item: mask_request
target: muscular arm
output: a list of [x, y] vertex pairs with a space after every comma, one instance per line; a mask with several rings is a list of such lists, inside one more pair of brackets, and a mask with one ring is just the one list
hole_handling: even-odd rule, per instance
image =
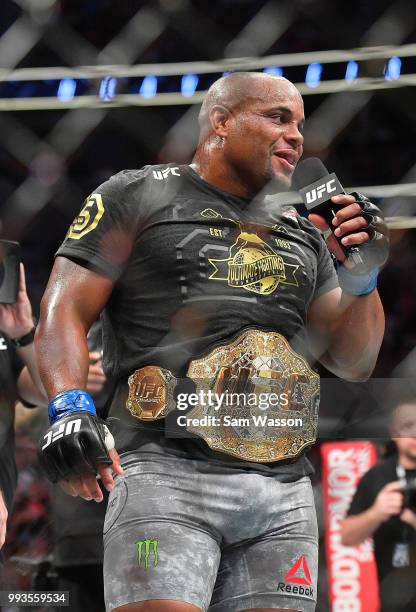
[[85, 388], [87, 380], [89, 361], [89, 354], [87, 342], [87, 332], [105, 305], [113, 288], [115, 282], [81, 266], [66, 258], [58, 257], [55, 262], [48, 285], [41, 304], [40, 319], [35, 339], [40, 375], [48, 397], [52, 398], [63, 391], [76, 388]]
[[354, 297], [347, 295], [337, 288], [317, 298], [311, 305], [308, 315], [313, 352], [324, 366], [338, 376], [345, 379], [356, 380], [368, 379], [374, 369], [384, 334], [384, 313], [377, 289], [366, 296]]
[[[384, 311], [376, 288], [367, 295], [351, 296], [338, 288], [324, 294], [313, 301], [309, 309], [308, 316], [313, 354], [318, 358], [325, 367], [341, 378], [352, 380], [366, 380], [374, 369], [384, 334]], [[369, 235], [366, 230], [369, 224], [361, 214], [361, 207], [355, 199], [354, 195], [338, 195], [331, 199], [339, 207], [333, 222], [332, 230], [340, 237], [344, 246], [359, 246], [369, 241]], [[345, 256], [334, 237], [330, 236], [327, 241], [327, 246], [339, 262], [345, 262]], [[310, 214], [309, 219], [320, 231], [326, 231], [328, 226], [324, 219], [315, 214]], [[378, 248], [381, 261], [386, 257], [385, 241], [380, 241]], [[380, 223], [374, 229], [381, 230]]]

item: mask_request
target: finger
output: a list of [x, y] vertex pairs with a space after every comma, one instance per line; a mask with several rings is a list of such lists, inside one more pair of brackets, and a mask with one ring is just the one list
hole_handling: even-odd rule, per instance
[[328, 248], [331, 253], [335, 256], [338, 261], [342, 263], [345, 261], [346, 257], [341, 247], [334, 236], [331, 235], [327, 238], [326, 243]]
[[394, 492], [390, 494], [389, 500], [388, 504], [389, 502], [390, 507], [401, 509], [403, 504], [403, 496], [399, 493]]
[[345, 246], [350, 246], [359, 245], [369, 241], [369, 236], [367, 232], [359, 232], [361, 233], [356, 233], [346, 236], [341, 239], [341, 243]]
[[89, 493], [87, 493], [84, 489], [83, 483], [81, 475], [72, 475], [67, 481], [68, 483], [72, 489], [74, 496], [85, 498], [86, 497], [90, 497]]
[[90, 351], [89, 354], [90, 363], [94, 364], [99, 360], [101, 359], [101, 353], [97, 351]]
[[341, 206], [345, 206], [353, 203], [356, 202], [356, 198], [352, 195], [346, 194], [339, 194], [337, 195], [332, 197], [331, 200], [334, 203]]
[[386, 486], [382, 489], [385, 491], [401, 491], [402, 487], [402, 484], [400, 480], [395, 480], [397, 481], [393, 481], [385, 485]]
[[104, 384], [106, 379], [100, 376], [92, 376], [87, 378], [87, 387], [90, 388], [93, 386], [98, 386], [101, 388]]
[[71, 496], [75, 497], [78, 495], [74, 488], [74, 487], [70, 480], [60, 480], [58, 484], [64, 491], [66, 493]]
[[19, 275], [19, 291], [26, 293], [27, 293], [26, 287], [25, 272], [24, 266], [23, 263], [20, 263], [19, 270], [20, 274]]
[[92, 499], [98, 502], [101, 502], [103, 498], [102, 492], [100, 488], [95, 475], [91, 474], [85, 474], [81, 476], [81, 482], [83, 494], [82, 497], [88, 501]]
[[86, 388], [88, 393], [92, 394], [96, 394], [103, 390], [104, 384], [102, 383], [92, 383], [88, 382]]
[[398, 515], [401, 513], [402, 509], [401, 505], [398, 506], [396, 505], [389, 507], [389, 514], [392, 515]]
[[90, 366], [90, 368], [88, 372], [88, 379], [91, 380], [97, 379], [98, 380], [105, 380], [105, 376], [103, 373], [101, 368], [96, 366]]
[[109, 452], [110, 457], [113, 461], [112, 468], [116, 474], [120, 475], [124, 475], [124, 471], [121, 465], [121, 460], [119, 455], [116, 449], [112, 448]]
[[332, 225], [337, 226], [349, 219], [356, 217], [362, 213], [361, 206], [356, 202], [348, 205], [343, 208], [337, 210], [336, 214], [332, 221]]
[[2, 547], [5, 541], [6, 536], [7, 522], [8, 514], [7, 509], [3, 501], [3, 499], [0, 494], [1, 500], [0, 522], [0, 548]]
[[4, 544], [6, 536], [6, 531], [7, 519], [3, 520], [2, 520], [0, 524], [0, 550]]
[[112, 491], [114, 487], [114, 480], [112, 471], [110, 466], [107, 466], [103, 465], [98, 468], [99, 475], [101, 476], [102, 483], [105, 488], [108, 492]]
[[343, 235], [347, 234], [368, 226], [367, 221], [361, 216], [359, 216], [344, 222], [336, 228], [334, 232], [335, 236], [339, 237]]
[[104, 464], [98, 465], [98, 472], [107, 491], [111, 491], [114, 487], [114, 482], [113, 473], [122, 476], [124, 473], [123, 469], [120, 463], [120, 458], [116, 450], [113, 447], [109, 452], [110, 457], [114, 462], [109, 466]]
[[313, 213], [312, 213], [308, 215], [308, 219], [309, 219], [311, 223], [321, 231], [325, 231], [329, 228], [328, 224], [325, 220], [324, 218], [317, 214]]

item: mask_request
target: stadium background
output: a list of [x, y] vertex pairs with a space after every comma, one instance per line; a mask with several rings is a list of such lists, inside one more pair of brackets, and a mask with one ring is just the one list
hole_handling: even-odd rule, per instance
[[[88, 192], [119, 169], [172, 161], [183, 163], [190, 159], [196, 143], [199, 94], [226, 70], [250, 68], [279, 72], [301, 86], [306, 109], [305, 156], [318, 155], [345, 186], [358, 187], [380, 205], [391, 221], [392, 257], [380, 277], [380, 291], [386, 312], [386, 335], [374, 376], [383, 378], [396, 376], [399, 370], [413, 376], [416, 339], [415, 241], [416, 133], [416, 12], [413, 0], [352, 0], [348, 2], [329, 0], [160, 0], [151, 2], [98, 0], [1, 0], [0, 15], [0, 216], [3, 220], [3, 236], [22, 242], [30, 296], [36, 312], [48, 277], [54, 254]], [[43, 428], [39, 413], [19, 413], [18, 425], [19, 494], [6, 554], [37, 561], [50, 552], [53, 527], [50, 523], [48, 494], [35, 466], [36, 432]], [[23, 565], [15, 564], [10, 571], [15, 584], [25, 584]], [[326, 610], [323, 596], [319, 610]], [[198, 62], [184, 68], [183, 62]]]

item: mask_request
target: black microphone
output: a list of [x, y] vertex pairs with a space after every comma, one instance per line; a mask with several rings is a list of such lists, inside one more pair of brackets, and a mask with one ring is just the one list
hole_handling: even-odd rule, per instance
[[[332, 221], [339, 209], [331, 200], [333, 196], [345, 193], [342, 186], [335, 173], [329, 173], [322, 161], [314, 157], [310, 157], [300, 162], [297, 166], [293, 175], [292, 183], [292, 187], [299, 192], [308, 211], [318, 214], [324, 218], [328, 224], [331, 231], [334, 232], [334, 228]], [[338, 237], [334, 235], [343, 252], [353, 266], [364, 263], [358, 248], [354, 246], [346, 246], [341, 243], [341, 239], [345, 236]]]

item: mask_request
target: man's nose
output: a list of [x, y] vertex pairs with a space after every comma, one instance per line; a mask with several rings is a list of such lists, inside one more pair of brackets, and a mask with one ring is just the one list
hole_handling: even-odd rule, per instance
[[293, 147], [297, 147], [302, 145], [304, 141], [304, 138], [298, 127], [296, 123], [291, 122], [288, 127], [285, 133], [285, 138]]

